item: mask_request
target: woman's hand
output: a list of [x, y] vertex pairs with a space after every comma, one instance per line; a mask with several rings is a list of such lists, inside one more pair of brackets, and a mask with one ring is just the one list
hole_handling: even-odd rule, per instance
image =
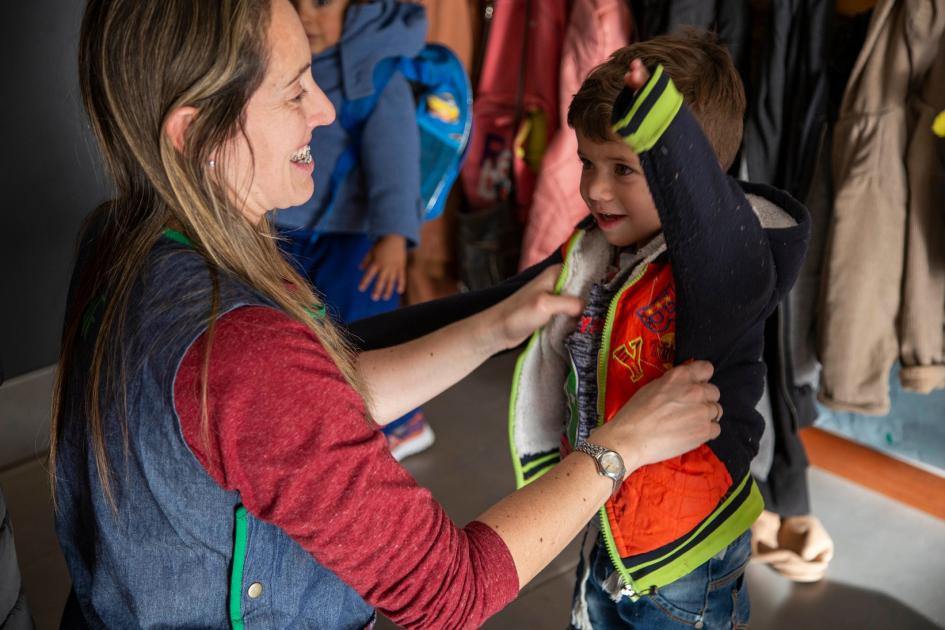
[[661, 461], [682, 454], [719, 435], [722, 410], [718, 403], [720, 392], [716, 386], [708, 382], [713, 372], [712, 364], [704, 361], [695, 361], [673, 368], [658, 379], [649, 383], [636, 393], [617, 413], [611, 421], [592, 432], [590, 441], [616, 451], [623, 457], [628, 473], [644, 465]]
[[387, 423], [442, 392], [457, 382], [495, 353], [515, 346], [557, 313], [576, 317], [582, 310], [581, 301], [573, 297], [557, 296], [552, 293], [555, 279], [560, 272], [560, 264], [548, 269], [505, 300], [485, 310], [406, 343], [362, 353], [358, 356], [358, 365], [365, 382], [372, 394], [370, 412], [379, 425]]
[[359, 285], [359, 291], [365, 292], [374, 280], [374, 286], [371, 297], [375, 301], [382, 299], [388, 300], [396, 289], [397, 294], [401, 294], [405, 291], [407, 254], [406, 237], [396, 234], [381, 236], [359, 265], [359, 269], [366, 271]]
[[[613, 488], [611, 481], [599, 474], [592, 459], [581, 453], [572, 453], [538, 479], [502, 500], [478, 517], [479, 521], [491, 527], [505, 542], [516, 565], [520, 587], [524, 586], [564, 548], [608, 498]], [[722, 410], [717, 403], [719, 390], [707, 382], [714, 371], [710, 363], [697, 361], [673, 369], [644, 387], [627, 402], [610, 422], [592, 432], [590, 441], [621, 453], [629, 473], [648, 463], [654, 463], [685, 452], [719, 435], [718, 417]]]
[[515, 347], [523, 341], [538, 328], [548, 323], [553, 315], [563, 315], [576, 318], [582, 312], [583, 304], [581, 300], [575, 297], [554, 294], [554, 285], [561, 271], [561, 265], [554, 265], [546, 269], [531, 281], [509, 297], [489, 309], [485, 312], [488, 316], [485, 334], [489, 342], [498, 344], [497, 351]]

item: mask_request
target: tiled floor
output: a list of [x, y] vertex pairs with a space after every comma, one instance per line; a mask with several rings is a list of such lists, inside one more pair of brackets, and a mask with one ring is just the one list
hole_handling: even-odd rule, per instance
[[[812, 469], [810, 477], [813, 500], [817, 513], [836, 540], [837, 554], [826, 580], [815, 585], [793, 585], [761, 565], [748, 568], [753, 609], [752, 627], [764, 630], [871, 630], [875, 629], [920, 630], [945, 628], [945, 523], [823, 472]], [[406, 464], [417, 479], [432, 489], [457, 523], [465, 523], [512, 488], [511, 467], [506, 439], [505, 413], [513, 356], [503, 356], [489, 362], [466, 381], [424, 407], [437, 433], [437, 444], [429, 451], [411, 458]], [[51, 512], [42, 464], [31, 462], [0, 473], [0, 479], [13, 519], [24, 582], [39, 630], [55, 628], [68, 586], [68, 578], [52, 531]], [[576, 554], [572, 546], [522, 592], [521, 597], [484, 626], [493, 630], [558, 629], [566, 627]], [[384, 629], [394, 627], [384, 620], [378, 626]]]

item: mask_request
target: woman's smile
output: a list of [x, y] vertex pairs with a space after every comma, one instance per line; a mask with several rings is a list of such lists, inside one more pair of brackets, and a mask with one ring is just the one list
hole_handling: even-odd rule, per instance
[[306, 144], [295, 152], [290, 158], [290, 162], [292, 162], [293, 166], [299, 169], [308, 175], [312, 174], [315, 166], [314, 159], [311, 153], [310, 145]]

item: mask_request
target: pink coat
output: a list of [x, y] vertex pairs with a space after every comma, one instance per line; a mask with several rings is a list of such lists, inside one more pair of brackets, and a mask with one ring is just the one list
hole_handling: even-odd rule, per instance
[[[504, 0], [495, 4], [474, 102], [473, 123], [467, 157], [461, 172], [462, 183], [468, 205], [473, 210], [485, 209], [505, 201], [511, 189], [513, 172], [517, 212], [524, 218], [531, 201], [536, 179], [544, 133], [553, 134], [558, 127], [557, 78], [567, 19], [567, 0], [542, 0], [536, 3], [525, 0]], [[520, 71], [524, 52], [526, 70], [523, 77]], [[522, 103], [518, 104], [520, 90]]]
[[609, 55], [630, 42], [632, 27], [631, 16], [625, 0], [574, 0], [565, 36], [560, 67], [559, 102], [560, 127], [549, 144], [543, 159], [523, 237], [520, 268], [527, 267], [545, 258], [567, 239], [580, 219], [588, 213], [579, 191], [581, 165], [577, 157], [577, 143], [574, 131], [566, 125], [567, 111], [573, 96], [592, 69], [607, 59]]

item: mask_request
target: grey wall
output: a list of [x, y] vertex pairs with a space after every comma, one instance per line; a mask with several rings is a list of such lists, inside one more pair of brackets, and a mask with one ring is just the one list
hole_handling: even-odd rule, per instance
[[0, 159], [0, 286], [0, 361], [7, 379], [56, 362], [61, 323], [77, 231], [84, 216], [104, 198], [107, 189], [80, 102], [76, 74], [76, 48], [84, 3], [80, 0], [17, 0], [0, 2], [0, 62], [2, 69], [3, 102]]

